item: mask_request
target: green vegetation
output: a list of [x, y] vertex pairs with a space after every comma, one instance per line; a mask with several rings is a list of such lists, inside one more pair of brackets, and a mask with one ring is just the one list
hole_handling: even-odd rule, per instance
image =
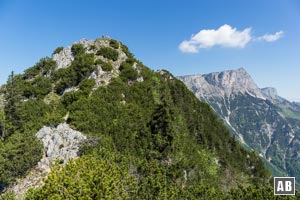
[[55, 90], [57, 94], [62, 94], [66, 88], [69, 88], [77, 85], [86, 78], [90, 76], [90, 75], [96, 68], [94, 54], [88, 54], [84, 53], [85, 51], [82, 45], [80, 44], [74, 44], [72, 47], [72, 51], [75, 56], [74, 60], [71, 65], [70, 67], [66, 68], [58, 69], [60, 70], [55, 71], [52, 77], [53, 81], [55, 81]]
[[53, 51], [52, 55], [60, 53], [64, 48], [65, 47], [58, 47]]
[[101, 67], [103, 71], [111, 71], [113, 68], [111, 63], [102, 61], [101, 59], [97, 59], [95, 62], [96, 65], [101, 65]]
[[52, 85], [51, 80], [49, 77], [39, 76], [33, 81], [29, 83], [25, 83], [23, 91], [23, 96], [27, 98], [34, 97], [42, 98], [50, 92], [52, 91]]
[[39, 161], [42, 155], [41, 149], [41, 145], [33, 135], [29, 133], [25, 133], [21, 134], [17, 133], [18, 134], [14, 134], [7, 138], [5, 142], [0, 141], [0, 180], [1, 191], [5, 187], [10, 183], [15, 180], [15, 177], [20, 176], [24, 174]]
[[124, 53], [125, 53], [128, 58], [133, 58], [134, 56], [129, 50], [127, 46], [121, 43], [119, 44], [121, 44], [121, 48]]
[[123, 62], [122, 64], [121, 62], [120, 69], [119, 67], [121, 73], [120, 74], [121, 79], [126, 81], [129, 80], [136, 80], [138, 76], [138, 72], [127, 62]]
[[0, 193], [0, 199], [3, 200], [16, 200], [16, 198], [14, 192], [10, 191], [6, 192], [6, 193], [1, 195]]
[[[251, 189], [253, 195], [268, 183], [270, 176], [259, 157], [255, 153], [244, 150], [235, 140], [213, 112], [209, 105], [201, 102], [179, 81], [166, 71], [162, 73], [155, 73], [138, 61], [128, 52], [129, 58], [120, 65], [120, 76], [113, 79], [107, 86], [95, 88], [95, 81], [88, 78], [99, 61], [95, 61], [94, 55], [85, 53], [82, 45], [75, 44], [72, 48], [75, 59], [68, 68], [52, 71], [49, 77], [40, 72], [33, 76], [24, 78], [24, 74], [16, 76], [12, 74], [3, 89], [5, 96], [6, 102], [3, 114], [6, 119], [1, 121], [6, 130], [1, 134], [5, 140], [0, 142], [0, 187], [4, 188], [18, 177], [23, 176], [41, 157], [41, 144], [35, 139], [34, 135], [43, 125], [54, 126], [66, 120], [62, 118], [68, 113], [67, 123], [77, 130], [85, 134], [88, 138], [82, 145], [80, 149], [81, 158], [71, 161], [64, 166], [56, 165], [41, 188], [32, 189], [26, 194], [26, 199], [233, 199]], [[137, 72], [132, 66], [135, 61], [139, 65], [140, 75], [144, 77], [144, 82], [136, 82]], [[116, 51], [109, 47], [101, 53], [107, 52], [104, 57], [112, 59], [109, 51]], [[62, 94], [65, 89], [74, 85], [78, 90]], [[132, 84], [127, 84], [130, 79]]]
[[284, 116], [287, 118], [295, 119], [300, 120], [300, 116], [299, 113], [296, 112], [291, 109], [283, 107], [281, 108], [280, 108], [279, 112]]
[[78, 43], [76, 43], [72, 45], [71, 50], [74, 57], [78, 56], [76, 55], [81, 55], [85, 53], [85, 49], [82, 44]]
[[59, 102], [49, 101], [47, 105], [42, 99], [51, 92], [52, 88], [51, 78], [46, 75], [53, 70], [53, 61], [47, 58], [42, 60], [30, 69], [39, 69], [40, 71], [33, 76], [28, 76], [28, 71], [21, 75], [16, 75], [12, 72], [8, 79], [7, 84], [2, 87], [1, 91], [4, 95], [5, 103], [4, 109], [0, 111], [1, 115], [1, 131], [0, 152], [0, 192], [17, 178], [22, 176], [40, 160], [42, 155], [42, 146], [35, 136], [35, 134], [43, 125], [55, 126], [62, 122], [66, 111], [64, 109], [63, 104]]
[[30, 79], [35, 77], [39, 75], [50, 75], [50, 74], [55, 68], [56, 63], [51, 58], [47, 57], [44, 58], [40, 59], [41, 60], [32, 67], [25, 70], [25, 71], [23, 75], [24, 79]]
[[119, 55], [118, 51], [109, 47], [101, 47], [97, 52], [96, 54], [99, 55], [103, 56], [103, 57], [113, 61], [116, 61], [117, 60]]
[[136, 182], [128, 173], [113, 162], [110, 162], [106, 160], [101, 160], [91, 156], [79, 158], [78, 160], [72, 160], [63, 167], [55, 166], [47, 179], [44, 186], [35, 190], [30, 190], [27, 194], [26, 199], [42, 200], [47, 199], [127, 199], [135, 193], [134, 188]]
[[109, 44], [110, 46], [111, 47], [115, 49], [118, 49], [119, 47], [119, 42], [117, 40], [111, 39]]

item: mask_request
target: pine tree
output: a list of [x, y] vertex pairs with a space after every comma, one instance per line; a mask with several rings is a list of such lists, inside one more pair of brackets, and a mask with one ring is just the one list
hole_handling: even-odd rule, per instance
[[10, 135], [16, 130], [20, 127], [20, 117], [18, 113], [19, 108], [20, 110], [20, 105], [21, 97], [19, 89], [17, 82], [17, 75], [16, 77], [13, 71], [12, 71], [8, 78], [8, 79], [5, 92], [5, 103], [4, 112], [5, 122], [4, 120], [5, 127], [5, 131], [1, 134], [6, 137]]

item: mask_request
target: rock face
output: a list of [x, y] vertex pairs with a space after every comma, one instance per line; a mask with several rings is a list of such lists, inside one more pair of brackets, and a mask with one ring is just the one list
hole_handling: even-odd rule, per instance
[[189, 86], [193, 87], [193, 89], [198, 90], [197, 94], [202, 95], [203, 99], [207, 96], [216, 96], [220, 97], [229, 96], [240, 93], [243, 94], [247, 93], [253, 96], [264, 99], [265, 98], [262, 92], [259, 88], [255, 83], [249, 74], [242, 68], [235, 70], [229, 70], [221, 72], [216, 72], [208, 74], [203, 75], [199, 75], [179, 76], [178, 78], [185, 82]]
[[275, 99], [279, 97], [276, 89], [272, 87], [265, 87], [267, 88], [263, 88], [261, 89], [264, 94], [271, 99]]
[[44, 127], [37, 132], [36, 135], [42, 142], [44, 147], [43, 152], [43, 157], [35, 168], [23, 179], [18, 180], [15, 186], [10, 189], [19, 195], [16, 197], [19, 199], [23, 199], [25, 193], [29, 188], [33, 187], [37, 187], [42, 185], [42, 179], [50, 172], [51, 166], [57, 159], [60, 163], [64, 164], [72, 158], [76, 158], [79, 148], [80, 143], [87, 138], [83, 134], [70, 128], [68, 124], [64, 123], [57, 126], [57, 128]]
[[64, 123], [55, 128], [45, 127], [38, 131], [36, 135], [43, 143], [45, 156], [42, 159], [38, 164], [39, 168], [49, 169], [51, 163], [57, 159], [61, 160], [65, 164], [69, 159], [77, 157], [77, 153], [79, 149], [79, 145], [86, 137], [81, 133], [70, 128], [68, 124]]
[[74, 59], [74, 58], [71, 51], [71, 46], [68, 46], [58, 53], [53, 55], [52, 58], [55, 62], [56, 60], [57, 65], [57, 69], [65, 68], [69, 66], [72, 62]]
[[272, 88], [266, 88], [260, 89], [245, 70], [241, 68], [236, 70], [230, 70], [222, 72], [215, 72], [210, 74], [183, 76], [177, 78], [183, 81], [190, 90], [201, 100], [209, 103], [216, 113], [240, 140], [246, 146], [259, 153], [268, 163], [269, 168], [273, 173], [273, 175], [283, 175], [296, 176], [296, 180], [300, 178], [300, 157], [299, 153], [300, 149], [300, 107], [295, 103], [290, 102], [278, 95], [276, 89]]

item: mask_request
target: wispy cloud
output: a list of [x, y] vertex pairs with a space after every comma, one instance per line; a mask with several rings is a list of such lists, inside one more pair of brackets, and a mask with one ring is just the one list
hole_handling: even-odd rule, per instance
[[257, 38], [257, 40], [269, 42], [273, 42], [276, 41], [281, 38], [284, 34], [284, 32], [282, 31], [278, 31], [280, 32], [277, 32], [273, 34], [266, 34]]
[[250, 41], [255, 40], [270, 42], [275, 41], [282, 37], [283, 31], [276, 32], [275, 34], [266, 34], [262, 36], [256, 38], [251, 35], [251, 28], [249, 27], [242, 30], [237, 30], [237, 28], [234, 28], [229, 25], [225, 24], [217, 29], [205, 29], [201, 30], [196, 34], [191, 36], [190, 40], [185, 40], [180, 43], [179, 48], [181, 52], [188, 53], [197, 53], [200, 49], [209, 48], [216, 46], [231, 48], [244, 48]]

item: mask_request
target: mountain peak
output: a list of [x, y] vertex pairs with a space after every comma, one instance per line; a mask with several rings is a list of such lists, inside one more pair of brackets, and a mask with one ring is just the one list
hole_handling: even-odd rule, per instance
[[277, 95], [276, 89], [271, 87], [259, 89], [245, 69], [241, 68], [236, 70], [229, 70], [221, 72], [216, 72], [204, 75], [190, 76], [180, 78], [195, 95], [201, 100], [209, 103], [219, 117], [221, 117], [225, 123], [230, 129], [232, 133], [237, 135], [240, 141], [247, 147], [256, 151], [267, 163], [274, 175], [282, 174], [286, 176], [300, 176], [298, 170], [300, 165], [300, 161], [295, 157], [299, 151], [299, 138], [296, 137], [300, 129], [299, 125], [300, 119], [300, 106]]
[[235, 70], [226, 70], [229, 71], [234, 71], [238, 73], [244, 74], [248, 74], [246, 70], [242, 67], [240, 68], [239, 68]]
[[278, 98], [278, 94], [276, 89], [272, 87], [264, 87], [266, 88], [262, 88], [261, 90], [266, 96], [272, 98], [270, 99], [274, 99]]
[[257, 97], [262, 98], [263, 98], [263, 95], [260, 90], [251, 77], [244, 68], [238, 68], [240, 69], [232, 70], [228, 70], [221, 72], [216, 72], [208, 74], [203, 75], [203, 76], [208, 83], [220, 89], [225, 92], [226, 95], [230, 96], [231, 94], [242, 93], [248, 93]]

